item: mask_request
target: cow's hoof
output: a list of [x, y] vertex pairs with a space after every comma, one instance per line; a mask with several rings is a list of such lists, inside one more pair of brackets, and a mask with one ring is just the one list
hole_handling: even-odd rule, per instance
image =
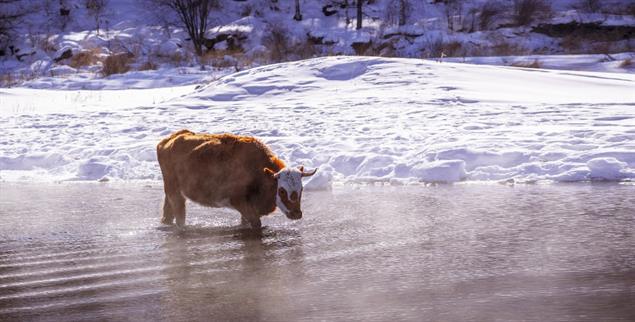
[[254, 221], [256, 220], [250, 222], [251, 229], [258, 230], [262, 228], [262, 224], [260, 220]]
[[164, 217], [163, 217], [160, 222], [163, 224], [168, 225], [173, 225], [174, 221], [174, 218], [169, 219]]

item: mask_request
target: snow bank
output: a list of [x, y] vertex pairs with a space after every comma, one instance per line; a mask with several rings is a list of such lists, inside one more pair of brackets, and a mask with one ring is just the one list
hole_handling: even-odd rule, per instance
[[[3, 135], [0, 139], [0, 179], [5, 180], [110, 180], [161, 179], [154, 150], [159, 140], [173, 131], [185, 128], [201, 132], [230, 132], [258, 137], [291, 166], [319, 167], [318, 173], [306, 182], [307, 189], [327, 189], [334, 184], [377, 182], [408, 184], [421, 182], [498, 181], [530, 182], [541, 181], [633, 180], [635, 176], [635, 75], [529, 69], [433, 62], [421, 60], [360, 57], [329, 57], [259, 67], [226, 76], [199, 89], [189, 88], [189, 94], [169, 95], [170, 88], [148, 91], [134, 90], [86, 92], [38, 90], [20, 88], [0, 90], [0, 125]], [[150, 102], [152, 95], [164, 95], [165, 99]]]

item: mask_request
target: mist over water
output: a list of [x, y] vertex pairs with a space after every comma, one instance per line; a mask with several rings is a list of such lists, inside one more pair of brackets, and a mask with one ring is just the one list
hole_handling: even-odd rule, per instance
[[635, 185], [593, 184], [507, 186], [497, 185], [445, 185], [430, 187], [340, 187], [331, 192], [306, 192], [303, 197], [304, 219], [291, 222], [278, 212], [264, 219], [261, 232], [239, 227], [239, 214], [231, 210], [203, 208], [188, 202], [187, 230], [181, 231], [159, 224], [162, 189], [160, 185], [108, 184], [0, 184], [0, 320], [176, 320], [378, 320], [631, 321], [635, 316]]

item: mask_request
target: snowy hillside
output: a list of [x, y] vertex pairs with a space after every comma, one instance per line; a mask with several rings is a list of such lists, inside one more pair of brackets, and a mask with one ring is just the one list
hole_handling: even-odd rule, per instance
[[[355, 0], [299, 0], [302, 20], [294, 20], [295, 1], [251, 0], [214, 0], [207, 30], [204, 53], [200, 58], [195, 55], [190, 37], [178, 20], [176, 13], [159, 6], [159, 0], [103, 0], [104, 8], [98, 14], [88, 9], [89, 0], [11, 0], [6, 4], [0, 3], [0, 9], [9, 14], [18, 11], [24, 14], [8, 28], [0, 24], [0, 86], [22, 85], [39, 88], [54, 87], [61, 84], [63, 88], [77, 87], [74, 81], [78, 79], [88, 88], [100, 88], [90, 80], [115, 77], [112, 73], [135, 71], [134, 77], [141, 81], [132, 83], [131, 87], [140, 88], [143, 79], [157, 80], [167, 73], [180, 76], [152, 83], [156, 86], [184, 85], [213, 79], [203, 76], [199, 66], [207, 70], [235, 71], [271, 63], [334, 55], [355, 55], [420, 58], [528, 55], [575, 54], [602, 54], [601, 59], [615, 62], [607, 70], [619, 72], [634, 72], [635, 4], [629, 0], [584, 1], [580, 0], [545, 1], [541, 0], [482, 0], [460, 1], [371, 0], [363, 2], [362, 27], [357, 30]], [[550, 67], [537, 58], [525, 60], [497, 61], [498, 64], [532, 64], [539, 67]], [[110, 71], [105, 67], [108, 57], [117, 57], [124, 66], [121, 70]], [[527, 12], [519, 11], [520, 2], [535, 4]], [[50, 79], [70, 79], [64, 85]], [[620, 57], [612, 53], [626, 53]], [[166, 71], [175, 68], [179, 71]]]
[[[103, 96], [56, 103], [65, 109], [50, 109], [46, 103], [38, 103], [23, 89], [1, 89], [0, 96], [5, 111], [0, 116], [0, 178], [5, 181], [108, 180], [161, 179], [154, 150], [158, 140], [173, 131], [184, 128], [204, 132], [230, 132], [256, 136], [265, 142], [288, 163], [321, 168], [308, 187], [325, 189], [334, 183], [357, 182], [379, 182], [392, 183], [477, 181], [484, 180], [524, 182], [543, 181], [634, 180], [635, 173], [635, 75], [545, 70], [432, 62], [423, 60], [361, 57], [329, 57], [266, 66], [231, 74], [181, 97], [153, 104], [148, 94], [145, 105], [123, 108], [104, 91]], [[118, 91], [120, 101], [138, 95], [138, 91]], [[38, 94], [44, 101], [50, 94], [41, 90]], [[99, 100], [99, 104], [91, 105], [89, 99]], [[170, 98], [165, 92], [161, 99]]]

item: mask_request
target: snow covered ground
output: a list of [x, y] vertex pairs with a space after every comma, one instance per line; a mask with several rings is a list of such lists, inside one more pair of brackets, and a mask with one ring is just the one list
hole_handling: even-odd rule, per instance
[[[115, 0], [105, 1], [103, 11], [97, 14], [87, 8], [87, 0], [41, 1], [19, 0], [15, 2], [0, 3], [0, 11], [10, 14], [21, 12], [26, 15], [10, 24], [10, 33], [0, 36], [0, 86], [26, 86], [36, 88], [47, 88], [59, 78], [67, 79], [66, 85], [73, 89], [97, 89], [100, 84], [87, 80], [99, 77], [107, 57], [122, 54], [130, 55], [128, 65], [142, 80], [147, 69], [167, 70], [179, 66], [187, 73], [166, 75], [163, 83], [172, 86], [193, 78], [188, 69], [203, 64], [209, 69], [237, 68], [241, 69], [276, 62], [330, 55], [364, 55], [394, 57], [433, 58], [443, 55], [458, 57], [577, 53], [609, 53], [630, 52], [630, 56], [605, 64], [590, 64], [603, 69], [598, 71], [633, 72], [633, 68], [619, 67], [633, 54], [635, 19], [633, 0], [582, 1], [578, 0], [537, 1], [544, 4], [543, 8], [528, 14], [531, 19], [525, 23], [515, 23], [514, 1], [467, 0], [463, 1], [408, 1], [376, 0], [363, 6], [363, 28], [357, 30], [355, 26], [355, 9], [351, 0], [348, 7], [339, 6], [343, 1], [309, 0], [299, 1], [303, 18], [299, 21], [293, 20], [296, 1], [213, 1], [206, 38], [213, 43], [201, 58], [195, 56], [190, 38], [174, 12], [157, 6], [157, 1], [133, 1]], [[144, 88], [145, 84], [126, 76], [130, 88]], [[403, 25], [399, 25], [400, 3], [405, 3]], [[549, 57], [539, 59], [546, 68], [555, 65]], [[495, 64], [509, 65], [513, 58], [509, 62], [493, 60]], [[219, 36], [232, 36], [233, 41], [223, 40]], [[469, 60], [477, 63], [488, 59], [479, 59]], [[484, 12], [489, 2], [490, 14]], [[590, 3], [598, 8], [589, 11]]]
[[626, 73], [635, 73], [635, 63], [625, 65], [624, 61], [628, 60], [632, 61], [635, 60], [635, 52], [621, 53], [608, 55], [602, 54], [574, 55], [538, 55], [516, 56], [469, 57], [450, 57], [442, 59], [445, 62], [455, 62], [484, 65], [512, 66], [521, 67], [530, 67], [546, 69], [586, 71], [601, 72]]
[[142, 90], [101, 91], [90, 95], [80, 91], [50, 91], [16, 88], [0, 89], [0, 181], [108, 180], [160, 180], [160, 173], [156, 160], [155, 147], [160, 138], [182, 128], [213, 133], [230, 132], [255, 136], [263, 140], [290, 165], [302, 164], [321, 168], [308, 184], [309, 188], [327, 188], [334, 184], [380, 182], [394, 184], [425, 182], [489, 181], [524, 182], [548, 181], [635, 180], [635, 74], [564, 71], [462, 64], [421, 60], [368, 57], [328, 57], [259, 67], [229, 75], [198, 89], [189, 87]]

